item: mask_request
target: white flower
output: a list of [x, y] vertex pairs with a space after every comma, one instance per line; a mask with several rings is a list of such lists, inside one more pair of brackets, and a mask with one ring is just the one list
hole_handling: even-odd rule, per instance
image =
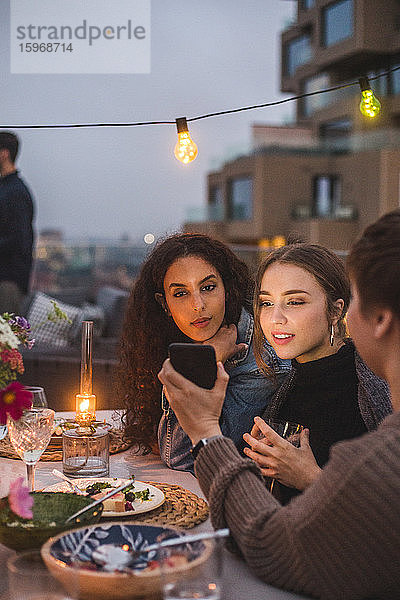
[[0, 316], [0, 343], [5, 345], [11, 349], [15, 349], [19, 346], [20, 342], [18, 338], [12, 330], [9, 324], [5, 320], [4, 318]]

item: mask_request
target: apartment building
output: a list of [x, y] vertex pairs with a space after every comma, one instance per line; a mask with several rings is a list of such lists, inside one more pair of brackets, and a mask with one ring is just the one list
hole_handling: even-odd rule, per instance
[[206, 232], [234, 244], [258, 244], [262, 239], [295, 234], [304, 240], [321, 243], [337, 250], [346, 250], [366, 225], [385, 212], [400, 205], [400, 70], [384, 74], [400, 65], [400, 1], [393, 0], [298, 0], [297, 21], [281, 33], [281, 90], [295, 96], [354, 82], [361, 76], [370, 76], [372, 88], [382, 104], [381, 114], [373, 120], [365, 117], [359, 112], [360, 90], [358, 84], [323, 94], [307, 96], [296, 101], [296, 124], [292, 127], [271, 127], [256, 124], [253, 128], [254, 146], [252, 152], [226, 164], [218, 171], [208, 174], [207, 220], [201, 223], [187, 223], [184, 230]]

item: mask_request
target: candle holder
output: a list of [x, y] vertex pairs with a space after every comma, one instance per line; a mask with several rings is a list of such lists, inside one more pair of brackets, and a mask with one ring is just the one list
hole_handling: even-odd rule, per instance
[[109, 472], [109, 424], [96, 422], [96, 397], [92, 392], [92, 359], [93, 321], [82, 321], [82, 344], [80, 382], [80, 393], [76, 395], [76, 414], [74, 423], [69, 422], [62, 433], [63, 452], [63, 473], [71, 477], [108, 476]]
[[84, 477], [101, 477], [109, 475], [109, 426], [106, 424], [101, 424], [101, 426], [83, 427], [79, 425], [74, 428], [64, 430], [62, 435], [63, 449], [63, 473], [73, 478]]
[[76, 422], [83, 428], [87, 429], [96, 418], [96, 398], [92, 391], [92, 355], [93, 333], [93, 321], [82, 321], [82, 328], [81, 362], [80, 377], [80, 393], [76, 395]]

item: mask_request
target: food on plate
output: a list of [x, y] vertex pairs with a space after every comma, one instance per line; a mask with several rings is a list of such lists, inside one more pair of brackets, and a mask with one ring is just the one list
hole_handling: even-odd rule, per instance
[[[103, 501], [103, 510], [111, 512], [123, 512], [126, 510], [125, 507], [126, 502], [123, 492], [119, 492], [113, 496]], [[92, 495], [93, 500], [101, 499], [110, 491], [108, 490]]]
[[[134, 477], [132, 477], [132, 484], [121, 492], [119, 492], [112, 497], [103, 502], [105, 512], [120, 512], [135, 511], [134, 503], [149, 501], [152, 499], [149, 488], [135, 492]], [[119, 486], [105, 481], [96, 481], [85, 488], [84, 491], [95, 500], [100, 499], [106, 495], [113, 488]], [[116, 483], [119, 480], [115, 479]]]

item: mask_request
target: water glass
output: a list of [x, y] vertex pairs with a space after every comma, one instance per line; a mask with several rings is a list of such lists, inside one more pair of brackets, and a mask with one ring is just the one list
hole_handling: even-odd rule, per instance
[[[296, 447], [300, 447], [300, 433], [305, 428], [301, 425], [296, 423], [280, 420], [275, 420], [271, 419], [266, 421], [267, 424], [283, 438], [290, 442], [290, 443]], [[272, 493], [274, 487], [275, 479], [270, 479], [270, 492]], [[258, 432], [257, 439], [261, 440], [265, 439], [263, 432]]]
[[71, 580], [69, 584], [70, 595], [67, 594], [62, 586], [47, 568], [41, 556], [40, 550], [22, 552], [10, 557], [7, 562], [9, 590], [9, 596], [10, 600], [68, 600], [71, 598], [78, 598], [78, 577], [74, 576], [73, 569], [71, 569]]
[[186, 544], [180, 542], [164, 548], [160, 547], [160, 558], [162, 581], [163, 600], [218, 600], [222, 597], [223, 555], [222, 547], [224, 542], [216, 537]]
[[24, 386], [26, 390], [32, 393], [32, 407], [43, 408], [47, 408], [48, 406], [46, 395], [43, 387], [35, 386]]
[[305, 428], [301, 425], [296, 423], [285, 421], [268, 420], [267, 424], [283, 438], [290, 442], [290, 443], [296, 447], [300, 447], [300, 433]]

